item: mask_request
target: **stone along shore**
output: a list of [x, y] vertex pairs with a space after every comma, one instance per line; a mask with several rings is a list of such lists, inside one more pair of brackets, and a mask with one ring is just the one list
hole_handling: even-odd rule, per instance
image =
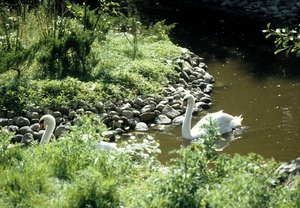
[[76, 115], [81, 114], [97, 114], [103, 121], [106, 126], [112, 130], [103, 133], [103, 136], [113, 140], [114, 135], [130, 131], [147, 131], [150, 125], [164, 125], [179, 124], [182, 122], [184, 111], [181, 107], [182, 99], [186, 93], [192, 93], [196, 99], [195, 112], [204, 109], [209, 109], [211, 102], [210, 94], [213, 88], [214, 78], [207, 71], [207, 66], [202, 58], [186, 49], [182, 48], [182, 55], [172, 60], [161, 60], [168, 64], [174, 64], [177, 73], [159, 96], [150, 95], [146, 97], [139, 96], [132, 100], [115, 100], [105, 104], [101, 103], [87, 104], [83, 99], [77, 103], [71, 108], [67, 108], [63, 106], [59, 109], [55, 111], [44, 109], [38, 106], [34, 106], [28, 111], [24, 117], [15, 115], [11, 112], [4, 111], [0, 111], [0, 126], [6, 127], [7, 131], [16, 133], [12, 139], [12, 143], [21, 142], [25, 144], [29, 144], [35, 140], [40, 141], [44, 131], [37, 132], [38, 124], [40, 117], [45, 114], [51, 114], [55, 117], [57, 125], [54, 132], [55, 137], [58, 138], [64, 131], [68, 131], [70, 126], [76, 122]]

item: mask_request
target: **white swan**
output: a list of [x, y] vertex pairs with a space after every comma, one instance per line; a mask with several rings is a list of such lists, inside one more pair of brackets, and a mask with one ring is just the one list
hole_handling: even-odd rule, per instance
[[[118, 148], [116, 145], [118, 144], [109, 142], [103, 141], [102, 140], [100, 141], [94, 146], [95, 148], [101, 150], [99, 151], [104, 150], [117, 151], [121, 151], [124, 149], [122, 148]], [[83, 140], [88, 140], [90, 136], [89, 134], [84, 134], [82, 137]]]
[[195, 99], [193, 95], [189, 94], [185, 96], [183, 101], [182, 106], [187, 106], [185, 118], [184, 118], [182, 126], [182, 135], [184, 138], [192, 140], [192, 139], [196, 139], [205, 137], [207, 133], [207, 130], [203, 128], [199, 128], [204, 124], [208, 124], [209, 123], [209, 119], [207, 118], [211, 117], [212, 119], [217, 121], [219, 125], [219, 131], [221, 135], [227, 133], [232, 132], [234, 129], [242, 126], [241, 122], [243, 121], [242, 115], [238, 116], [232, 116], [228, 114], [223, 112], [222, 110], [214, 113], [211, 113], [205, 116], [191, 129], [191, 120], [193, 108], [195, 103]]
[[[56, 124], [55, 118], [52, 115], [48, 114], [43, 116], [42, 116], [39, 122], [39, 126], [37, 131], [38, 131], [45, 127], [45, 131], [40, 142], [41, 145], [45, 145], [50, 139], [55, 128]], [[101, 141], [95, 145], [95, 148], [101, 150], [105, 149], [113, 151], [121, 151], [122, 149], [123, 148], [118, 148], [116, 147], [116, 143], [112, 143], [103, 141]], [[89, 135], [87, 134], [85, 134], [81, 137], [84, 139], [88, 139]]]
[[41, 139], [40, 143], [41, 145], [45, 145], [50, 139], [55, 128], [56, 124], [55, 118], [52, 115], [48, 114], [43, 116], [42, 116], [39, 121], [39, 126], [37, 131], [38, 131], [45, 127], [45, 131]]

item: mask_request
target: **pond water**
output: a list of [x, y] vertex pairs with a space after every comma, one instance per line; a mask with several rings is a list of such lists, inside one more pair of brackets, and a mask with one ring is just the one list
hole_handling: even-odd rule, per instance
[[[173, 42], [178, 45], [189, 49], [204, 59], [208, 67], [208, 72], [213, 75], [216, 81], [211, 95], [212, 99], [212, 105], [210, 110], [201, 112], [198, 116], [194, 117], [192, 123], [196, 122], [206, 113], [222, 110], [232, 115], [238, 115], [243, 114], [243, 129], [234, 135], [234, 139], [228, 138], [220, 146], [223, 152], [233, 154], [237, 153], [245, 155], [252, 152], [261, 155], [266, 158], [273, 158], [279, 161], [288, 161], [300, 157], [300, 87], [299, 64], [300, 60], [292, 56], [288, 58], [283, 55], [274, 55], [274, 45], [271, 40], [266, 40], [261, 31], [265, 28], [266, 22], [236, 16], [201, 8], [194, 9], [189, 8], [189, 12], [149, 11], [148, 15], [154, 21], [165, 19], [167, 23], [178, 23], [171, 36]], [[156, 139], [160, 141], [162, 152], [159, 158], [163, 163], [175, 156], [169, 155], [169, 151], [188, 145], [189, 141], [181, 137], [181, 126], [162, 126], [148, 132]]]

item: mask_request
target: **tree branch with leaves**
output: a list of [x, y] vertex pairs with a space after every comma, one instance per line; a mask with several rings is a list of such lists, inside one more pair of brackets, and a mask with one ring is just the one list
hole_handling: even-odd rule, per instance
[[281, 52], [285, 52], [286, 57], [287, 56], [291, 53], [295, 53], [297, 57], [300, 57], [300, 30], [294, 29], [290, 30], [287, 26], [287, 28], [283, 28], [271, 29], [270, 27], [270, 23], [267, 24], [267, 29], [261, 32], [266, 33], [265, 39], [266, 37], [266, 39], [272, 36], [276, 37], [275, 38], [275, 41], [274, 41], [276, 49], [274, 53], [275, 55]]

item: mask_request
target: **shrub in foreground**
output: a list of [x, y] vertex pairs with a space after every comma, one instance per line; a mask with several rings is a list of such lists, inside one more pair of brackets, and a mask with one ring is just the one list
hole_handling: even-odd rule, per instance
[[[209, 137], [205, 140], [197, 142], [190, 146], [174, 151], [177, 156], [166, 166], [161, 165], [156, 156], [159, 152], [159, 144], [149, 136], [140, 141], [134, 139], [124, 142], [119, 142], [118, 146], [123, 148], [123, 151], [112, 152], [108, 151], [100, 151], [94, 148], [95, 144], [101, 139], [101, 132], [105, 130], [104, 126], [96, 116], [82, 116], [70, 133], [65, 133], [59, 141], [53, 141], [44, 146], [21, 147], [20, 145], [13, 146], [9, 145], [10, 135], [2, 128], [0, 134], [0, 203], [1, 207], [165, 207], [299, 207], [300, 186], [298, 185], [295, 190], [289, 190], [278, 184], [277, 176], [274, 172], [278, 165], [274, 160], [267, 160], [253, 153], [247, 156], [221, 154], [206, 146], [213, 143], [214, 136]], [[89, 137], [83, 137], [86, 133]]]

